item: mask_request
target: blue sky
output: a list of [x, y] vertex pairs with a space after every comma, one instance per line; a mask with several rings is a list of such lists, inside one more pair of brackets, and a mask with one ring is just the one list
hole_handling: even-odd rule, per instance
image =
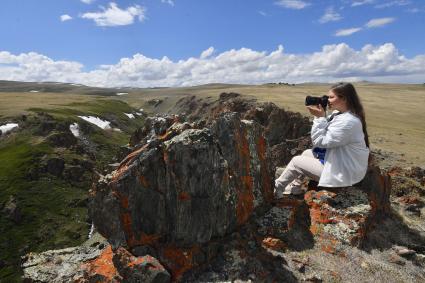
[[[137, 86], [186, 85], [215, 82], [261, 83], [271, 81], [300, 82], [310, 80], [317, 81], [354, 80], [367, 79], [379, 81], [414, 82], [425, 82], [425, 42], [423, 34], [425, 30], [425, 0], [419, 0], [240, 0], [141, 0], [128, 1], [78, 0], [2, 0], [0, 12], [0, 79], [28, 80], [37, 81], [50, 80], [81, 83], [92, 85], [116, 86], [124, 84]], [[288, 70], [282, 71], [286, 66], [291, 66]]]

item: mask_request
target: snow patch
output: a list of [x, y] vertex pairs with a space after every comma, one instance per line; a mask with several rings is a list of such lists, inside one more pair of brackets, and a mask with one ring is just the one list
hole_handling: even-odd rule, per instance
[[105, 120], [103, 120], [97, 117], [91, 116], [77, 116], [80, 118], [101, 128], [105, 130], [107, 129], [111, 129], [110, 122]]
[[127, 95], [129, 93], [125, 92], [120, 92], [118, 93], [115, 94], [119, 96], [123, 95]]
[[79, 137], [80, 135], [79, 129], [79, 125], [76, 123], [74, 123], [70, 125], [69, 128], [72, 133], [75, 137]]
[[41, 91], [36, 90], [31, 90], [28, 92], [33, 93], [37, 93]]
[[133, 119], [135, 118], [134, 114], [128, 113], [124, 113], [128, 118]]
[[0, 126], [0, 130], [2, 134], [4, 134], [12, 130], [17, 127], [19, 127], [19, 125], [15, 123], [10, 123]]
[[89, 239], [93, 236], [95, 229], [94, 223], [92, 222], [90, 230], [88, 235], [88, 239]]

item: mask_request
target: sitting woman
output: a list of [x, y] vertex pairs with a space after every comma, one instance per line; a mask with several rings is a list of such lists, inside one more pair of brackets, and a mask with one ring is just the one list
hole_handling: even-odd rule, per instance
[[333, 112], [329, 117], [325, 117], [325, 112], [322, 106], [306, 106], [311, 114], [315, 116], [311, 132], [313, 150], [306, 150], [299, 156], [293, 157], [279, 178], [275, 180], [275, 187], [274, 194], [276, 199], [282, 198], [286, 194], [301, 194], [305, 192], [301, 187], [301, 178], [306, 176], [313, 180], [318, 181], [320, 187], [341, 187], [350, 186], [359, 182], [364, 178], [368, 167], [369, 145], [364, 110], [354, 86], [350, 83], [338, 83], [330, 88], [328, 103]]

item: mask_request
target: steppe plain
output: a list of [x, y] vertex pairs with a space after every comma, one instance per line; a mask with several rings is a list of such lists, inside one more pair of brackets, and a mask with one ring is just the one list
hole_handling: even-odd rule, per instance
[[[135, 88], [113, 89], [94, 89], [82, 86], [69, 85], [65, 88], [58, 87], [56, 92], [54, 85], [46, 90], [51, 92], [32, 92], [26, 91], [14, 92], [2, 92], [0, 96], [0, 119], [27, 113], [32, 108], [74, 108], [81, 104], [93, 101], [114, 99], [123, 101], [136, 109], [143, 108], [147, 111], [162, 112], [170, 111], [177, 101], [182, 97], [195, 95], [200, 98], [214, 100], [223, 92], [234, 92], [254, 98], [261, 102], [272, 102], [285, 109], [309, 116], [304, 105], [305, 96], [310, 95], [321, 96], [327, 94], [331, 84], [306, 83], [293, 85], [289, 84], [243, 85], [227, 84], [212, 84], [192, 87], [139, 89]], [[383, 84], [363, 82], [354, 84], [365, 108], [369, 136], [372, 150], [379, 150], [385, 152], [390, 163], [396, 162], [401, 166], [408, 166], [412, 165], [425, 166], [425, 110], [425, 84]], [[146, 102], [153, 99], [159, 99], [163, 101], [156, 107], [151, 106]], [[24, 88], [31, 89], [40, 89], [40, 84], [29, 84]], [[119, 92], [128, 94], [120, 95], [114, 95]]]

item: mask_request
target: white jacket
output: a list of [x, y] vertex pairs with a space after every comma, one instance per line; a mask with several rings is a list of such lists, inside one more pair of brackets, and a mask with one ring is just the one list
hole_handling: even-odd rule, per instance
[[364, 177], [366, 173], [368, 165], [369, 150], [366, 146], [363, 133], [361, 119], [348, 111], [338, 115], [336, 115], [329, 123], [325, 117], [315, 118], [313, 122], [311, 133], [312, 142], [314, 147], [326, 148], [324, 168], [319, 181], [319, 186], [328, 187], [341, 187], [350, 186], [361, 181]]

